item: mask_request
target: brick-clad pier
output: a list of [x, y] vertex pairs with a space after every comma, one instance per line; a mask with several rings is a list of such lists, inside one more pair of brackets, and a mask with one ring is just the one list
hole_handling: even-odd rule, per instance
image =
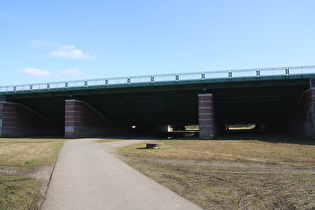
[[214, 115], [213, 96], [212, 94], [199, 94], [198, 97], [199, 120], [199, 137], [202, 139], [211, 139], [215, 137], [215, 128]]
[[95, 110], [85, 102], [83, 101], [71, 99], [65, 101], [65, 137], [71, 138], [84, 137], [108, 136], [109, 134], [113, 134], [116, 128], [112, 125], [105, 119]]

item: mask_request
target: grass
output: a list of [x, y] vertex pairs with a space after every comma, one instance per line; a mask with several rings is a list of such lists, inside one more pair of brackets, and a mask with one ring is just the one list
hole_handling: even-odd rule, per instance
[[315, 206], [313, 199], [314, 194], [314, 187], [315, 177], [310, 173], [293, 173], [287, 169], [255, 168], [251, 167], [247, 168], [220, 166], [212, 166], [205, 167], [182, 164], [169, 164], [146, 160], [139, 160], [128, 162], [134, 167], [143, 173], [176, 192], [180, 195], [206, 209], [234, 209], [248, 207], [251, 209], [258, 209], [261, 207], [267, 209], [274, 209], [278, 204], [280, 209], [293, 208], [310, 208]]
[[286, 143], [278, 143], [264, 142], [256, 140], [213, 140], [209, 141], [199, 140], [162, 140], [165, 146], [165, 150], [144, 150], [139, 148], [145, 148], [145, 143], [128, 146], [120, 149], [119, 153], [125, 156], [171, 159], [187, 160], [191, 159], [201, 161], [215, 160], [222, 161], [237, 161], [246, 162], [264, 161], [277, 163], [314, 164], [315, 160], [315, 145], [302, 145]]
[[[123, 155], [122, 159], [138, 170], [205, 209], [309, 209], [315, 208], [315, 179], [314, 175], [315, 165], [315, 140], [282, 136], [257, 136], [238, 134], [233, 134], [214, 140], [161, 140], [166, 149], [145, 149], [146, 143], [136, 144], [118, 149], [118, 153]], [[43, 197], [41, 191], [42, 183], [22, 174], [26, 171], [32, 171], [41, 167], [54, 164], [64, 140], [54, 139], [0, 139], [0, 203], [0, 209], [39, 209], [38, 203]], [[13, 175], [7, 175], [1, 171], [13, 168], [17, 172]], [[101, 142], [108, 142], [117, 141], [118, 139], [101, 140]]]
[[138, 144], [120, 148], [118, 152], [124, 161], [131, 166], [205, 209], [290, 209], [310, 209], [315, 208], [315, 179], [314, 175], [315, 165], [315, 145], [313, 140], [303, 138], [282, 136], [258, 136], [238, 134], [233, 134], [214, 140], [160, 140], [165, 144], [165, 149], [159, 150], [153, 150], [145, 149], [145, 143]]
[[53, 164], [58, 156], [61, 147], [63, 143], [63, 140], [49, 139], [0, 139], [0, 166], [40, 166]]
[[[55, 163], [64, 140], [60, 139], [50, 139], [6, 138], [1, 138], [0, 141], [0, 209], [38, 209], [40, 201], [43, 197], [41, 190], [43, 183], [25, 175], [44, 166], [50, 166]], [[13, 170], [12, 175], [8, 175], [8, 173], [4, 173], [4, 171], [10, 171]]]
[[38, 202], [43, 196], [39, 194], [39, 190], [41, 186], [41, 182], [24, 176], [0, 176], [0, 209], [32, 209], [36, 208]]

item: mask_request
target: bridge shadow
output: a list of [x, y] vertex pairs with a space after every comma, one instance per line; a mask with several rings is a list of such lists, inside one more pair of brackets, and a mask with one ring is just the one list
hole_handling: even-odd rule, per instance
[[[239, 141], [244, 140], [254, 140], [272, 143], [287, 143], [291, 144], [308, 145], [315, 145], [315, 139], [302, 137], [288, 134], [286, 133], [262, 132], [258, 132], [250, 130], [243, 130], [239, 131], [231, 131], [223, 133], [222, 133], [212, 140], [239, 140]], [[181, 140], [199, 140], [198, 135], [198, 131], [193, 134], [191, 133], [187, 135], [187, 132], [178, 132], [176, 133], [169, 133], [169, 135], [168, 139]]]
[[291, 144], [308, 145], [315, 145], [315, 139], [307, 138], [288, 134], [284, 133], [263, 132], [253, 132], [239, 131], [235, 131], [233, 132], [225, 133], [218, 136], [215, 140], [255, 140], [272, 143], [287, 143]]

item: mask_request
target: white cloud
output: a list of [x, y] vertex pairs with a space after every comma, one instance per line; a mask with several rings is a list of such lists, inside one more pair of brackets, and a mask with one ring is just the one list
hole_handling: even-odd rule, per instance
[[64, 46], [62, 47], [58, 50], [54, 51], [50, 53], [50, 56], [57, 58], [65, 58], [78, 59], [82, 58], [87, 59], [93, 58], [96, 56], [91, 56], [82, 52], [81, 50], [75, 49], [77, 48], [73, 45], [67, 45], [69, 46]]
[[70, 69], [65, 69], [60, 72], [63, 74], [75, 76], [79, 76], [84, 74], [85, 73], [81, 72], [81, 70], [77, 68], [68, 68]]
[[57, 42], [51, 42], [35, 39], [33, 40], [31, 40], [29, 44], [33, 46], [43, 46], [50, 47], [55, 46], [55, 47], [59, 45], [60, 46], [61, 44]]
[[26, 68], [22, 69], [18, 69], [17, 72], [27, 75], [41, 77], [50, 77], [54, 75], [50, 72], [45, 70], [41, 70], [36, 68]]

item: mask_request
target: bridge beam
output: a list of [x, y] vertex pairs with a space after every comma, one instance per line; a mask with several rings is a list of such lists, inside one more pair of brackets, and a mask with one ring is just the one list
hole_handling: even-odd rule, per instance
[[214, 114], [214, 110], [213, 95], [211, 94], [199, 94], [198, 97], [199, 120], [199, 138], [202, 139], [213, 139], [215, 136], [215, 127]]
[[289, 130], [293, 133], [297, 135], [311, 138], [315, 138], [315, 87], [309, 89], [303, 93], [298, 103], [294, 113], [293, 114], [289, 123]]
[[113, 135], [116, 130], [115, 126], [113, 125], [107, 120], [98, 112], [92, 107], [88, 103], [78, 100], [73, 99], [65, 101], [65, 137], [69, 138], [92, 137], [96, 137]]
[[44, 118], [38, 113], [32, 110], [21, 104], [17, 103], [6, 102], [5, 100], [0, 101], [0, 137], [13, 137], [36, 136], [58, 136], [63, 134], [62, 128], [57, 125], [49, 120]]

